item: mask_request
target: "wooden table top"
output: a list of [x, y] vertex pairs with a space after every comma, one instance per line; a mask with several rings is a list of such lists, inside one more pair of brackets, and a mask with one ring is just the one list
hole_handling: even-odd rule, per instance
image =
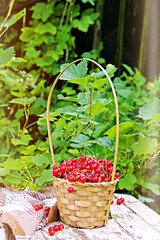
[[[87, 229], [73, 228], [67, 225], [66, 224], [64, 230], [56, 233], [52, 237], [48, 235], [48, 227], [56, 224], [61, 223], [60, 221], [49, 224], [44, 228], [42, 230], [36, 231], [34, 235], [32, 236], [31, 240], [160, 240], [160, 216], [155, 212], [137, 199], [130, 195], [122, 194], [114, 194], [114, 202], [111, 206], [112, 219], [109, 219], [108, 223], [103, 227], [91, 229]], [[117, 205], [115, 202], [118, 197], [124, 197], [125, 203], [121, 205]]]

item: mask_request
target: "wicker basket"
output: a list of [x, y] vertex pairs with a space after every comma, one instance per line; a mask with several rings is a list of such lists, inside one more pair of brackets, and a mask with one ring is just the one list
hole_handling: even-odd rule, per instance
[[[116, 137], [114, 159], [112, 177], [111, 182], [90, 183], [70, 182], [62, 178], [53, 178], [53, 187], [54, 185], [60, 215], [60, 219], [65, 223], [73, 227], [86, 228], [91, 228], [104, 226], [108, 221], [109, 214], [110, 210], [110, 206], [112, 201], [117, 181], [114, 178], [116, 168], [117, 156], [118, 152], [119, 130], [119, 120], [118, 103], [114, 87], [112, 82], [105, 69], [99, 64], [92, 59], [82, 58], [74, 61], [65, 67], [55, 80], [52, 86], [48, 97], [47, 108], [47, 124], [49, 141], [53, 164], [55, 164], [54, 155], [52, 144], [51, 132], [50, 127], [50, 107], [51, 97], [56, 84], [59, 79], [64, 72], [72, 65], [82, 60], [86, 60], [92, 62], [98, 66], [102, 70], [106, 76], [110, 84], [113, 94], [115, 103], [116, 115]], [[66, 190], [71, 186], [74, 188], [74, 192], [70, 193]]]

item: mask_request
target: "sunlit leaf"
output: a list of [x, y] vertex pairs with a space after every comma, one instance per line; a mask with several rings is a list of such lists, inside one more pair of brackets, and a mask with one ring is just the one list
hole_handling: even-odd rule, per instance
[[[86, 75], [88, 67], [87, 69], [87, 62], [88, 61], [85, 60], [81, 61], [78, 65], [77, 63], [77, 67], [75, 64], [72, 65], [67, 69], [65, 71], [60, 78], [60, 79], [65, 80], [71, 80], [84, 77]], [[60, 70], [61, 72], [66, 66], [67, 68], [68, 64], [62, 64]]]
[[139, 113], [137, 117], [142, 118], [144, 120], [150, 120], [154, 114], [160, 113], [160, 99], [156, 98], [153, 101], [147, 104], [140, 108]]
[[29, 105], [33, 103], [35, 101], [36, 97], [33, 97], [29, 98], [26, 97], [22, 98], [16, 98], [10, 101], [12, 103], [19, 104], [24, 106]]
[[152, 154], [154, 153], [156, 149], [158, 144], [158, 140], [156, 139], [152, 139], [145, 137], [140, 137], [138, 141], [133, 144], [132, 144], [131, 148], [133, 149], [135, 155], [141, 156], [142, 155]]
[[35, 32], [40, 34], [51, 33], [53, 35], [57, 34], [56, 33], [56, 29], [57, 31], [56, 25], [55, 27], [52, 23], [48, 22], [45, 24], [40, 24], [35, 28]]
[[12, 47], [10, 47], [5, 50], [4, 51], [4, 52], [0, 54], [0, 65], [4, 65], [8, 63], [12, 58], [14, 55], [14, 48]]
[[135, 176], [131, 174], [125, 174], [124, 177], [119, 179], [119, 189], [133, 190], [134, 188], [134, 184], [135, 184], [137, 180]]

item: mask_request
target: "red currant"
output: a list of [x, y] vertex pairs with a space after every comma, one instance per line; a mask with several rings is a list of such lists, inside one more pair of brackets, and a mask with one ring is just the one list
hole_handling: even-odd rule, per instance
[[70, 193], [74, 192], [74, 188], [72, 187], [68, 187], [68, 192]]
[[98, 176], [94, 175], [93, 177], [92, 175], [92, 182], [94, 183], [98, 183], [99, 181], [99, 180]]
[[86, 177], [84, 176], [80, 176], [80, 179], [79, 179], [81, 183], [85, 183], [86, 181]]
[[120, 174], [121, 173], [117, 172], [115, 174], [115, 179], [116, 179], [120, 178]]
[[43, 205], [41, 204], [37, 204], [33, 206], [36, 212], [37, 211], [42, 210], [43, 209]]
[[49, 231], [49, 235], [52, 236], [55, 234], [55, 230], [53, 229]]
[[120, 205], [125, 201], [123, 197], [122, 198], [118, 198], [116, 202], [118, 206], [119, 205]]
[[75, 181], [75, 177], [73, 175], [69, 175], [67, 178], [69, 182], [74, 182]]
[[82, 155], [80, 158], [81, 162], [85, 162], [87, 158], [85, 155]]
[[59, 175], [59, 171], [58, 167], [56, 168], [54, 168], [53, 171], [53, 176], [58, 177]]
[[59, 225], [54, 225], [53, 228], [55, 232], [60, 231]]
[[47, 205], [44, 209], [46, 217], [48, 216], [50, 209], [49, 205], [48, 207]]
[[64, 228], [64, 224], [59, 224], [59, 227], [62, 231]]

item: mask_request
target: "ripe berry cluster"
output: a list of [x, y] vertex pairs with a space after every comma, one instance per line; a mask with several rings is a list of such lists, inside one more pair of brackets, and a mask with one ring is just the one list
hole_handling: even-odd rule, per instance
[[[120, 205], [125, 202], [125, 200], [122, 196], [120, 199], [119, 197], [116, 201], [116, 204], [119, 205]], [[111, 204], [115, 203], [114, 202], [114, 200], [112, 200]]]
[[47, 206], [44, 207], [42, 203], [36, 203], [38, 204], [34, 204], [33, 207], [35, 210], [36, 211], [38, 211], [44, 209], [44, 213], [46, 217], [48, 216], [50, 209], [50, 208], [51, 207]]
[[37, 211], [44, 209], [43, 208], [43, 204], [42, 203], [38, 203], [34, 205], [33, 206], [36, 212]]
[[53, 236], [55, 233], [64, 229], [64, 224], [56, 224], [58, 225], [51, 226], [48, 228], [48, 232], [50, 236]]
[[[65, 161], [61, 163], [57, 166], [53, 164], [52, 170], [53, 176], [56, 177], [63, 178], [69, 181], [70, 182], [79, 182], [83, 183], [88, 182], [94, 183], [103, 182], [110, 182], [112, 177], [113, 165], [113, 163], [107, 159], [106, 158], [100, 159], [90, 157], [88, 158], [84, 155], [82, 155], [79, 159], [75, 158], [73, 158], [70, 160]], [[118, 179], [120, 177], [120, 173], [116, 171], [114, 178], [114, 179]]]
[[122, 197], [120, 198], [118, 198], [116, 202], [117, 204], [118, 205], [122, 205], [120, 204], [124, 203], [125, 199]]

